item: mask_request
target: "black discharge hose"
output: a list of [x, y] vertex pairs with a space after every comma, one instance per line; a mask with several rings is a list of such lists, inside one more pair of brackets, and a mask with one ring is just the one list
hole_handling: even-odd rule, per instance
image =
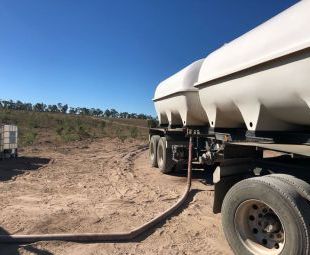
[[63, 241], [86, 242], [102, 242], [106, 241], [113, 242], [129, 241], [137, 237], [141, 234], [153, 227], [157, 224], [161, 222], [168, 217], [186, 201], [188, 195], [191, 188], [192, 170], [192, 136], [190, 136], [189, 141], [188, 169], [187, 172], [187, 183], [185, 191], [181, 198], [172, 206], [164, 212], [143, 225], [136, 228], [128, 232], [110, 233], [76, 233], [48, 234], [20, 235], [0, 235], [0, 243], [29, 243], [41, 241], [49, 241], [56, 240]]

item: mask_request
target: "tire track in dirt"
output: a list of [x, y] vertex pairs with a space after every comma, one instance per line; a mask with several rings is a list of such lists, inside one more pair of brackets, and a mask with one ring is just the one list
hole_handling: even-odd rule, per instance
[[[106, 232], [127, 231], [144, 223], [165, 210], [175, 202], [182, 193], [186, 183], [186, 177], [163, 175], [155, 168], [149, 167], [145, 142], [129, 141], [123, 143], [119, 140], [106, 138], [87, 144], [76, 144], [57, 149], [48, 148], [35, 152], [37, 156], [44, 158], [50, 158], [54, 161], [37, 171], [30, 171], [7, 182], [0, 182], [0, 224], [7, 232], [20, 234], [25, 233], [87, 232]], [[69, 254], [81, 255], [100, 254], [231, 254], [221, 231], [219, 215], [214, 216], [211, 211], [212, 199], [210, 194], [212, 187], [205, 186], [198, 181], [194, 181], [193, 186], [194, 192], [185, 209], [137, 241], [131, 243], [101, 244], [85, 244], [58, 242], [44, 242], [34, 243], [31, 247], [62, 255]], [[22, 247], [19, 247], [19, 254], [32, 254]], [[33, 151], [25, 151], [25, 156], [33, 156]], [[10, 248], [1, 246], [1, 251]]]

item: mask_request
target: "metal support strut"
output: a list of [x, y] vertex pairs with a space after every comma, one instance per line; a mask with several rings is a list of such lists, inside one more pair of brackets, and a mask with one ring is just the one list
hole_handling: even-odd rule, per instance
[[187, 174], [187, 183], [185, 191], [179, 200], [172, 206], [164, 212], [143, 225], [136, 228], [128, 232], [110, 233], [71, 233], [49, 234], [20, 235], [0, 235], [0, 243], [29, 243], [41, 241], [49, 241], [56, 240], [63, 241], [86, 242], [101, 242], [108, 241], [110, 242], [129, 241], [137, 237], [148, 230], [168, 217], [186, 201], [188, 195], [191, 188], [192, 170], [192, 136], [190, 136], [189, 143], [188, 167]]

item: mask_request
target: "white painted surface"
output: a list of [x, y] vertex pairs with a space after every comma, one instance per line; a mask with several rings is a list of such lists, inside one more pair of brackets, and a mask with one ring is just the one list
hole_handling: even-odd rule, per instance
[[[304, 129], [310, 125], [310, 49], [310, 1], [302, 1], [258, 27], [214, 52], [206, 58], [201, 68], [196, 86], [199, 90], [200, 99], [209, 119], [211, 126], [229, 128], [246, 126], [250, 130], [289, 130]], [[239, 74], [235, 72], [252, 67], [260, 63], [260, 67], [251, 68]], [[216, 79], [234, 73], [236, 75]], [[265, 63], [270, 60], [274, 62]]]
[[234, 79], [226, 80], [205, 88], [201, 88], [199, 92], [201, 103], [207, 114], [212, 127], [235, 128], [246, 126], [248, 130], [258, 130], [265, 131], [309, 129], [310, 121], [310, 50], [294, 57], [287, 57], [287, 63], [269, 65], [266, 69], [250, 73], [245, 76], [241, 75]]
[[[154, 99], [156, 109], [161, 124], [177, 124], [192, 125], [207, 125], [207, 121], [211, 127], [232, 128], [245, 127], [249, 130], [263, 130], [267, 131], [286, 130], [301, 130], [309, 129], [310, 123], [310, 1], [301, 1], [287, 10], [221, 48], [210, 54], [203, 62], [196, 62], [161, 83], [156, 90]], [[199, 88], [199, 98], [197, 98], [197, 91], [192, 87]]]
[[203, 62], [203, 58], [194, 62], [188, 66], [184, 68], [175, 74], [163, 81], [157, 86], [153, 100], [158, 100], [164, 97], [170, 96], [176, 93], [192, 91], [197, 91], [199, 90], [194, 87], [193, 88], [193, 84], [197, 82], [200, 69]]
[[192, 86], [197, 81], [200, 68], [203, 61], [202, 59], [193, 63], [159, 84], [155, 92], [154, 101], [160, 124], [181, 125], [186, 126], [207, 125], [208, 123], [207, 116], [203, 109], [199, 100], [198, 89]]
[[208, 55], [201, 67], [198, 80], [197, 85], [250, 67], [288, 54], [305, 48], [310, 47], [310, 1], [301, 1], [293, 6], [257, 27]]
[[16, 149], [17, 147], [18, 130], [17, 126], [13, 125], [3, 125], [1, 126], [0, 127], [0, 152], [7, 149]]
[[171, 96], [157, 101], [155, 101], [155, 108], [158, 115], [159, 121], [162, 125], [163, 124], [190, 126], [208, 125], [208, 121], [207, 116], [202, 107], [199, 98], [198, 91], [189, 91], [185, 92], [181, 92], [180, 94]]

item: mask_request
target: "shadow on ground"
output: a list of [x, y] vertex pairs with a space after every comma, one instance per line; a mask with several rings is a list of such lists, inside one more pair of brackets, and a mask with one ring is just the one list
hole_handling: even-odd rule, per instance
[[0, 181], [6, 181], [10, 180], [19, 175], [29, 171], [33, 171], [37, 170], [43, 166], [48, 164], [51, 160], [47, 158], [31, 157], [18, 157], [20, 158], [12, 159], [8, 159], [0, 160]]
[[[10, 255], [18, 255], [22, 254], [19, 252], [22, 250], [31, 254], [36, 255], [52, 255], [54, 254], [50, 252], [43, 249], [36, 248], [35, 245], [36, 244], [8, 244], [0, 243], [0, 254]], [[9, 235], [9, 233], [2, 228], [0, 226], [0, 235]]]
[[[205, 170], [193, 167], [192, 172], [192, 178], [193, 180], [197, 180], [206, 185], [213, 185], [213, 173], [215, 169], [210, 167], [210, 169], [205, 169]], [[175, 171], [171, 173], [170, 174], [170, 175], [183, 178], [187, 176], [187, 169], [180, 169], [182, 170]]]

